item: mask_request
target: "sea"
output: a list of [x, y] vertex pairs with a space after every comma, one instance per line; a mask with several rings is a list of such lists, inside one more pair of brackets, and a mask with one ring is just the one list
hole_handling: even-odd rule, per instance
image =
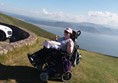
[[[118, 36], [116, 35], [112, 35], [98, 34], [87, 32], [81, 31], [81, 35], [78, 37], [77, 42], [80, 48], [83, 49], [90, 51], [99, 53], [111, 56], [118, 57]], [[56, 27], [41, 25], [36, 25], [38, 26], [45, 30], [46, 30], [54, 34], [59, 36], [63, 36], [64, 34], [64, 29], [66, 28]], [[77, 30], [77, 29], [74, 28], [74, 30], [78, 31]]]

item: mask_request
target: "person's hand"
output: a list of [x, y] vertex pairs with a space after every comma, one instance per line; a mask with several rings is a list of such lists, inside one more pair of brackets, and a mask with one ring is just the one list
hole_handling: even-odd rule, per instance
[[55, 39], [56, 42], [58, 40], [58, 36], [56, 34]]

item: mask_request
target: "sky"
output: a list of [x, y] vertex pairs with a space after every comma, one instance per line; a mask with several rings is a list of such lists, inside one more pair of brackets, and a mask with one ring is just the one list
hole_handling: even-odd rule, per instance
[[37, 18], [42, 18], [56, 20], [62, 21], [75, 22], [89, 22], [98, 24], [107, 25], [113, 26], [116, 27], [118, 26], [118, 0], [0, 0], [0, 11], [5, 11], [13, 13], [18, 14], [29, 16]]

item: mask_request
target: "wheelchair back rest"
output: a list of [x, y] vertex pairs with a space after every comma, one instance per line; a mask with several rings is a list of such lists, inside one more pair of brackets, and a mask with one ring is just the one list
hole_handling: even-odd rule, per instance
[[76, 31], [73, 30], [73, 32], [71, 36], [71, 38], [75, 43], [75, 38], [76, 40], [81, 33], [81, 31], [80, 30], [76, 32]]
[[74, 47], [73, 52], [71, 55], [72, 56], [70, 57], [75, 59], [78, 55], [79, 54], [77, 50], [79, 47], [79, 46], [75, 41], [75, 39], [77, 39], [79, 35], [80, 37], [81, 31], [80, 30], [76, 32], [74, 29], [73, 32], [71, 36], [71, 40], [72, 39], [74, 43]]

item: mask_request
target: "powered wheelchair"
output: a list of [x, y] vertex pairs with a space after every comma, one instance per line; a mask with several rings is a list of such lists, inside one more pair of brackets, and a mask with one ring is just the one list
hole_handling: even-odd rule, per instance
[[72, 33], [71, 37], [74, 42], [74, 47], [72, 55], [70, 55], [66, 52], [62, 50], [51, 49], [51, 48], [49, 49], [44, 47], [40, 50], [32, 54], [27, 54], [28, 56], [28, 58], [31, 64], [38, 70], [40, 74], [40, 78], [42, 81], [46, 81], [52, 77], [52, 78], [56, 78], [54, 77], [61, 79], [62, 81], [66, 81], [71, 79], [72, 75], [71, 68], [71, 66], [75, 67], [78, 63], [79, 64], [81, 57], [80, 51], [79, 53], [77, 50], [79, 47], [79, 45], [77, 45], [76, 41], [75, 41], [81, 33], [81, 31], [74, 31], [73, 29], [73, 35]]

